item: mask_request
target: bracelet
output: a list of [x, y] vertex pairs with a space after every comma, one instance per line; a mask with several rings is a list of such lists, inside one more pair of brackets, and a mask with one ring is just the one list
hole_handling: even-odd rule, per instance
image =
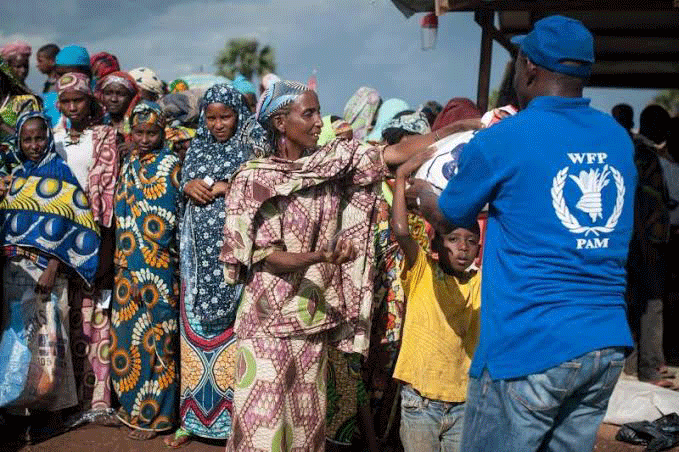
[[437, 130], [434, 132], [435, 134], [436, 141], [438, 141], [442, 138], [439, 137], [438, 130]]

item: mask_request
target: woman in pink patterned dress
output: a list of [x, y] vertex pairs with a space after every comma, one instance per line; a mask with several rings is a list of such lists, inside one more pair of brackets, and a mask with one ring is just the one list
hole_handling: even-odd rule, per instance
[[[329, 343], [343, 351], [365, 354], [367, 350], [373, 297], [375, 217], [380, 183], [387, 171], [387, 165], [395, 165], [437, 140], [433, 134], [417, 137], [399, 145], [374, 147], [339, 138], [316, 150], [316, 145], [322, 125], [319, 103], [315, 92], [300, 83], [279, 81], [264, 92], [258, 107], [257, 119], [270, 134], [270, 147], [267, 154], [248, 162], [234, 176], [228, 198], [224, 245], [221, 256], [228, 282], [246, 284], [234, 327], [239, 340], [236, 358], [233, 430], [226, 451], [321, 451], [325, 449], [326, 363]], [[450, 128], [439, 132], [440, 137], [452, 132]]]
[[69, 286], [69, 302], [71, 309], [71, 341], [79, 402], [81, 411], [103, 411], [110, 408], [110, 359], [109, 355], [110, 337], [110, 299], [113, 280], [113, 250], [114, 244], [113, 197], [119, 169], [116, 145], [116, 130], [110, 126], [101, 124], [101, 109], [93, 95], [88, 77], [79, 73], [66, 73], [57, 81], [58, 105], [64, 119], [54, 129], [57, 151], [68, 164], [89, 198], [91, 209], [102, 234], [98, 269], [93, 286], [88, 287], [84, 284], [73, 284]]

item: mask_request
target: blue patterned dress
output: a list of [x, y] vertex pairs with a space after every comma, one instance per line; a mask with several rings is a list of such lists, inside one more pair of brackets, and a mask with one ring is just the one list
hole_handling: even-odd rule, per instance
[[132, 428], [151, 431], [171, 430], [175, 422], [177, 393], [179, 388], [177, 343], [178, 335], [178, 303], [179, 293], [178, 260], [175, 243], [177, 220], [176, 214], [179, 201], [179, 182], [180, 160], [167, 148], [141, 156], [133, 154], [126, 158], [122, 168], [115, 199], [116, 227], [116, 271], [114, 297], [112, 308], [111, 359], [113, 387], [121, 405], [118, 414], [119, 419]]
[[[181, 381], [180, 414], [182, 428], [196, 436], [215, 439], [227, 439], [231, 431], [235, 345], [236, 338], [233, 332], [233, 325], [242, 289], [242, 285], [229, 285], [224, 280], [222, 266], [218, 259], [222, 247], [225, 210], [224, 198], [218, 197], [210, 204], [198, 205], [187, 199], [181, 222], [181, 267], [183, 294], [180, 312], [181, 350]], [[187, 153], [182, 171], [182, 188], [191, 180], [209, 177], [215, 182], [228, 180], [241, 164], [252, 156], [260, 128], [253, 120], [241, 94], [227, 84], [219, 84], [208, 89], [204, 95], [197, 133]], [[224, 142], [218, 142], [206, 127], [205, 112], [207, 105], [221, 103], [233, 109], [238, 118], [234, 135]]]

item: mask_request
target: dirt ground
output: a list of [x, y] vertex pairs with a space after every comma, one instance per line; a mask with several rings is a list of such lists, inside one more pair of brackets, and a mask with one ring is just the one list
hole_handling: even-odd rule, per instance
[[[169, 450], [163, 443], [164, 435], [146, 442], [135, 441], [127, 438], [128, 429], [124, 428], [115, 428], [87, 425], [37, 445], [29, 445], [19, 446], [5, 443], [0, 445], [0, 452], [139, 452], [165, 452]], [[618, 427], [611, 425], [602, 425], [595, 448], [595, 452], [641, 452], [645, 448], [628, 445], [614, 440]], [[224, 445], [217, 442], [209, 443], [195, 440], [179, 450], [190, 452], [220, 452], [224, 450]], [[670, 450], [674, 452], [679, 452], [679, 447]]]

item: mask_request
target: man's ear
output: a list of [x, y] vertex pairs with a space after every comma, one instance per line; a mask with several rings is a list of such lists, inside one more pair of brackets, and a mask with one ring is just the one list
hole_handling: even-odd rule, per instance
[[279, 133], [284, 134], [285, 132], [285, 115], [281, 114], [277, 115], [273, 118], [273, 125], [274, 127]]
[[538, 66], [534, 64], [531, 60], [527, 59], [526, 60], [526, 86], [531, 86], [536, 80], [539, 71]]

